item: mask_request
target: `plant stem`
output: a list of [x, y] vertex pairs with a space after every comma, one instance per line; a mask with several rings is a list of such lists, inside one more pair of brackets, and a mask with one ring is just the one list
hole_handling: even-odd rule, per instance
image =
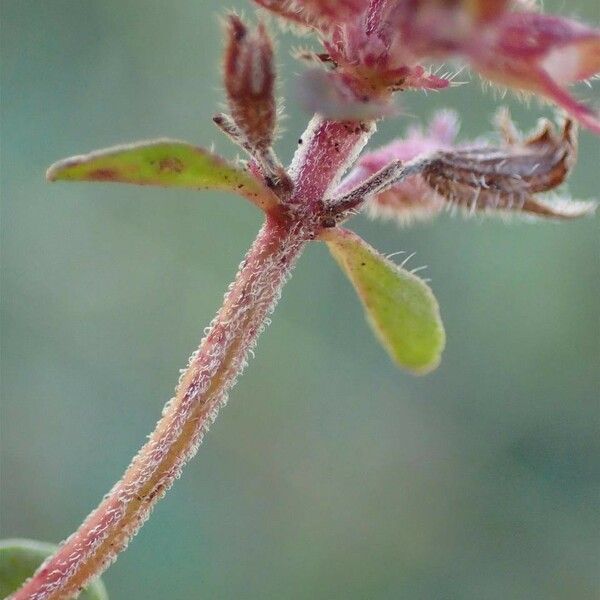
[[330, 199], [326, 204], [341, 218], [345, 217], [344, 213], [358, 209], [366, 200], [402, 182], [407, 178], [421, 173], [435, 162], [436, 156], [428, 156], [407, 162], [399, 160], [394, 161], [363, 181], [356, 187], [338, 198]]
[[[188, 367], [180, 379], [175, 395], [163, 409], [163, 414], [149, 440], [135, 457], [121, 479], [85, 521], [13, 596], [11, 600], [61, 600], [76, 596], [86, 583], [101, 573], [127, 545], [148, 517], [154, 504], [163, 496], [181, 472], [183, 465], [195, 454], [204, 434], [226, 400], [228, 392], [245, 366], [247, 357], [279, 297], [282, 286], [306, 243], [318, 234], [317, 206], [328, 189], [335, 184], [350, 161], [364, 145], [374, 128], [370, 124], [352, 123], [342, 124], [315, 119], [305, 134], [306, 146], [298, 151], [290, 171], [296, 189], [290, 201], [303, 207], [291, 216], [283, 208], [279, 214], [269, 216], [243, 262], [208, 333], [190, 359]], [[331, 135], [337, 136], [334, 152]], [[322, 160], [314, 161], [315, 154]]]
[[194, 355], [181, 379], [175, 396], [165, 407], [164, 414], [151, 437], [131, 463], [122, 479], [83, 524], [21, 590], [14, 595], [14, 600], [68, 598], [90, 579], [102, 571], [126, 545], [149, 515], [151, 508], [179, 475], [183, 465], [196, 451], [204, 432], [215, 417], [237, 375], [243, 368], [248, 350], [252, 347], [263, 325], [265, 318], [276, 302], [282, 285], [304, 242], [296, 229], [291, 232], [273, 220], [268, 220], [252, 246], [209, 332]]

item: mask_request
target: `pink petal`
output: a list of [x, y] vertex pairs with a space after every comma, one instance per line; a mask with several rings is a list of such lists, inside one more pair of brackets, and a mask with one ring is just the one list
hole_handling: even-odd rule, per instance
[[[600, 117], [595, 111], [579, 101], [566, 91], [565, 86], [590, 77], [600, 70], [600, 31], [571, 20], [534, 13], [508, 13], [480, 39], [475, 38], [469, 42], [466, 51], [475, 67], [486, 77], [500, 84], [541, 95], [554, 102], [592, 131], [600, 134]], [[491, 40], [486, 40], [485, 35], [491, 36]]]
[[528, 64], [539, 64], [556, 81], [562, 83], [572, 83], [590, 77], [600, 70], [600, 31], [573, 20], [537, 13], [516, 12], [505, 15], [494, 27], [496, 41], [489, 48], [490, 52], [497, 53], [501, 60], [514, 61], [522, 61]]
[[284, 19], [293, 23], [315, 28], [321, 30], [328, 30], [350, 19], [366, 9], [370, 0], [254, 0], [257, 4]]
[[592, 108], [579, 101], [566, 90], [554, 81], [544, 73], [540, 73], [540, 93], [560, 106], [582, 125], [600, 136], [600, 113]]

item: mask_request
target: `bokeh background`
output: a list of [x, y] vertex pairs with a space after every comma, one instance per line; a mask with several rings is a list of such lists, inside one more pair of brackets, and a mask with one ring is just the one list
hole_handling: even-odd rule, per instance
[[[600, 368], [598, 218], [565, 224], [465, 220], [448, 216], [407, 230], [357, 217], [351, 226], [383, 252], [417, 251], [411, 266], [426, 264], [447, 326], [448, 344], [441, 367], [427, 378], [415, 378], [395, 369], [369, 332], [354, 293], [323, 247], [315, 243], [301, 260], [253, 360], [198, 454], [128, 550], [104, 577], [112, 599], [280, 598], [301, 599], [594, 599], [600, 594], [600, 410], [598, 398]], [[251, 206], [231, 195], [88, 184], [45, 184], [44, 169], [60, 157], [126, 141], [165, 135], [208, 145], [233, 158], [237, 151], [213, 128], [210, 117], [223, 98], [219, 80], [221, 3], [216, 0], [51, 0], [1, 0], [2, 381], [1, 535], [59, 541], [71, 532], [111, 486], [153, 426], [189, 354], [198, 342], [262, 219]], [[383, 123], [372, 144], [383, 143], [443, 105], [462, 111], [464, 137], [487, 131], [498, 100], [473, 83], [438, 95], [407, 94], [403, 100], [408, 117]], [[279, 37], [281, 93], [287, 97], [287, 130], [278, 147], [287, 162], [306, 120], [293, 101], [294, 76], [302, 67], [290, 59], [288, 50], [300, 41], [284, 33]], [[581, 137], [581, 159], [569, 187], [576, 198], [599, 197], [599, 141], [584, 131]], [[528, 129], [547, 108], [514, 104], [517, 121]], [[567, 9], [598, 23], [597, 3], [579, 0]]]

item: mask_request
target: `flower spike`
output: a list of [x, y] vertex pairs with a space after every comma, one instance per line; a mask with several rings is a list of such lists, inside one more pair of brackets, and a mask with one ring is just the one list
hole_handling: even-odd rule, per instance
[[[41, 559], [39, 548], [23, 543], [0, 546], [0, 589], [13, 600], [54, 600], [75, 597], [115, 559], [133, 537], [194, 454], [243, 369], [280, 296], [281, 290], [305, 247], [315, 240], [324, 241], [357, 293], [373, 331], [396, 364], [418, 375], [430, 372], [439, 364], [446, 340], [437, 300], [423, 279], [404, 268], [412, 253], [399, 266], [340, 224], [366, 205], [402, 220], [435, 215], [446, 207], [458, 207], [468, 212], [514, 214], [565, 219], [591, 214], [597, 205], [570, 201], [548, 203], [537, 195], [557, 188], [568, 178], [577, 156], [577, 125], [572, 118], [600, 133], [599, 116], [570, 96], [566, 86], [589, 77], [600, 69], [600, 32], [570, 20], [535, 13], [532, 0], [255, 0], [256, 4], [319, 35], [325, 51], [307, 55], [322, 69], [309, 71], [302, 83], [314, 115], [301, 137], [287, 172], [272, 149], [277, 119], [273, 46], [263, 23], [251, 29], [235, 14], [227, 18], [224, 72], [229, 114], [216, 114], [213, 121], [252, 157], [244, 169], [206, 150], [182, 142], [164, 139], [111, 148], [61, 161], [48, 169], [48, 180], [117, 182], [197, 189], [219, 189], [241, 194], [265, 211], [265, 220], [201, 343], [182, 372], [173, 398], [166, 404], [157, 426], [118, 482], [80, 526], [31, 576], [32, 558]], [[406, 137], [362, 157], [345, 180], [339, 183], [376, 130], [376, 119], [392, 111], [392, 92], [410, 89], [442, 89], [452, 84], [448, 76], [426, 71], [424, 61], [461, 57], [489, 79], [554, 100], [570, 114], [558, 127], [544, 120], [532, 136], [522, 137], [505, 111], [497, 118], [500, 142], [457, 144], [458, 118], [453, 112], [439, 112], [426, 130], [412, 126]], [[5, 587], [7, 565], [12, 588]], [[104, 600], [101, 586], [95, 597]]]

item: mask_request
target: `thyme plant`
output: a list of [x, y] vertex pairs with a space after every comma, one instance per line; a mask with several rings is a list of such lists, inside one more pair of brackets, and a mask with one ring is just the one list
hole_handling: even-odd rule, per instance
[[[541, 195], [563, 184], [576, 162], [578, 123], [600, 134], [600, 116], [568, 92], [568, 84], [591, 79], [600, 69], [600, 31], [573, 20], [542, 14], [531, 1], [496, 0], [254, 0], [263, 10], [253, 27], [232, 13], [225, 20], [226, 48], [222, 68], [229, 112], [214, 115], [214, 123], [249, 156], [246, 162], [233, 163], [208, 150], [179, 141], [162, 139], [111, 148], [57, 162], [47, 172], [49, 181], [95, 181], [230, 191], [243, 197], [264, 213], [265, 220], [198, 349], [194, 352], [155, 429], [123, 475], [81, 526], [56, 550], [11, 542], [0, 548], [4, 590], [14, 600], [55, 600], [75, 597], [108, 566], [128, 544], [195, 452], [242, 370], [299, 256], [308, 243], [324, 242], [353, 285], [375, 334], [397, 365], [421, 375], [437, 366], [446, 341], [437, 302], [425, 281], [383, 255], [342, 225], [361, 210], [406, 222], [430, 217], [444, 210], [567, 220], [593, 213], [594, 203]], [[562, 111], [556, 124], [543, 120], [530, 135], [521, 135], [505, 110], [497, 114], [498, 143], [457, 142], [458, 116], [452, 111], [439, 112], [425, 129], [414, 128], [403, 138], [359, 156], [380, 122], [396, 113], [394, 95], [411, 90], [443, 90], [453, 85], [452, 77], [438, 75], [432, 63], [460, 59], [487, 80], [554, 102]], [[299, 101], [314, 114], [300, 140], [292, 163], [286, 169], [272, 148], [278, 121], [273, 46], [264, 15], [268, 13], [320, 39], [322, 52], [299, 51], [297, 57], [310, 64], [301, 77]], [[106, 597], [99, 585], [84, 592], [91, 598]], [[14, 592], [46, 554], [50, 557]]]

